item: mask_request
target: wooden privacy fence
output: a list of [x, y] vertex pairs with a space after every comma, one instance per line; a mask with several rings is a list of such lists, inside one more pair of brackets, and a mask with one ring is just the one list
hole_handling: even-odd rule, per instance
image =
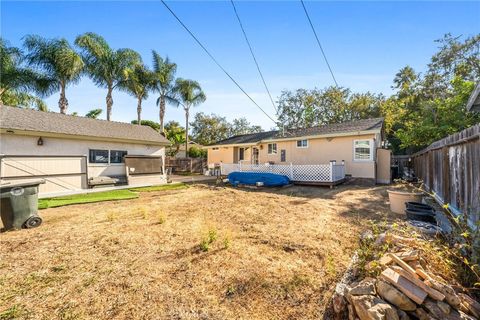
[[266, 164], [243, 164], [245, 163], [229, 164], [221, 163], [221, 175], [227, 175], [232, 172], [247, 172], [268, 173], [272, 173], [284, 175], [294, 182], [335, 184], [345, 180], [345, 168], [344, 164], [338, 164], [333, 161], [328, 164], [304, 165], [296, 165], [292, 164], [288, 165]]
[[434, 193], [437, 199], [443, 203], [450, 206], [456, 214], [462, 213], [467, 215], [469, 222], [473, 225], [480, 220], [480, 123], [474, 126], [435, 142], [425, 149], [417, 153], [412, 156], [416, 175], [423, 181], [427, 190]]
[[203, 158], [184, 158], [166, 157], [165, 166], [171, 173], [180, 172], [203, 173], [207, 166], [207, 160]]

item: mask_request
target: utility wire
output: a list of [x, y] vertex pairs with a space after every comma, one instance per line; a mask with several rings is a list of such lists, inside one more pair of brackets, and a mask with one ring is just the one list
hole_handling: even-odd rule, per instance
[[231, 0], [231, 3], [236, 16], [243, 34], [250, 51], [251, 54], [257, 68], [259, 74], [266, 90], [267, 92], [275, 112], [277, 112], [277, 109], [274, 102], [272, 97], [265, 80], [256, 58], [249, 40], [245, 31], [242, 23], [240, 18], [233, 0]]
[[272, 121], [277, 125], [277, 122], [264, 111], [260, 106], [238, 83], [221, 65], [214, 57], [198, 39], [180, 19], [166, 3], [164, 0], [160, 0], [167, 9], [175, 18], [182, 26], [192, 37], [214, 62], [230, 79], [256, 106]]
[[317, 42], [320, 48], [322, 54], [324, 58], [329, 70], [332, 77], [334, 81], [336, 86], [338, 87], [338, 84], [335, 77], [322, 46], [320, 41], [318, 37], [315, 29], [311, 20], [306, 7], [303, 0], [300, 0], [306, 15]]

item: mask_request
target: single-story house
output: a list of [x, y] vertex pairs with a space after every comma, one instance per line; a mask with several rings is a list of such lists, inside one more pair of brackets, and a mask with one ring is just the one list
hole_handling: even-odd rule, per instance
[[36, 178], [44, 178], [47, 182], [39, 187], [41, 194], [85, 189], [114, 181], [136, 185], [159, 184], [167, 181], [164, 168], [165, 148], [170, 142], [151, 127], [118, 122], [101, 120], [51, 112], [44, 112], [28, 109], [5, 106], [0, 106], [0, 179], [5, 180], [18, 180]]
[[234, 136], [208, 146], [208, 163], [209, 167], [221, 164], [239, 163], [260, 164], [271, 164], [316, 165], [327, 164], [332, 161], [345, 164], [345, 174], [357, 178], [375, 179], [378, 183], [390, 183], [390, 151], [382, 148], [384, 139], [383, 118], [375, 118], [313, 127], [280, 131], [280, 130]]

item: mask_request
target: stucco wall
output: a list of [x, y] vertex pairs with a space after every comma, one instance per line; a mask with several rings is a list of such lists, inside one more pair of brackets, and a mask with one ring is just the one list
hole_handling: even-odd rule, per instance
[[[25, 136], [5, 133], [0, 135], [0, 154], [5, 155], [33, 155], [37, 156], [46, 155], [50, 156], [53, 155], [63, 156], [68, 155], [86, 155], [88, 158], [89, 149], [118, 150], [127, 151], [129, 155], [161, 155], [164, 159], [165, 148], [161, 146], [124, 143], [69, 139], [42, 137], [43, 142], [43, 146], [37, 146], [38, 136]], [[88, 176], [92, 177], [104, 175], [125, 175], [125, 164], [92, 164], [88, 163]]]
[[[268, 155], [268, 143], [263, 143], [258, 145], [259, 151], [259, 163], [265, 163], [271, 161], [277, 164], [327, 164], [331, 160], [335, 160], [338, 162], [345, 161], [346, 169], [346, 173], [359, 178], [375, 178], [375, 161], [376, 153], [375, 149], [379, 147], [381, 142], [380, 134], [370, 134], [366, 135], [360, 135], [340, 137], [308, 139], [308, 148], [297, 148], [296, 141], [277, 141], [277, 154]], [[353, 148], [354, 140], [361, 140], [363, 139], [372, 139], [374, 143], [373, 146], [373, 160], [354, 161], [353, 152]], [[234, 163], [234, 147], [221, 147], [217, 150], [208, 149], [208, 163]], [[286, 161], [281, 163], [281, 150], [286, 150]], [[245, 157], [246, 161], [250, 159], [251, 151], [249, 147], [248, 152], [249, 157]]]
[[234, 163], [234, 147], [220, 147], [216, 150], [212, 149], [214, 148], [210, 148], [208, 149], [207, 158], [207, 162], [210, 166], [214, 164], [218, 164], [222, 162], [225, 163]]

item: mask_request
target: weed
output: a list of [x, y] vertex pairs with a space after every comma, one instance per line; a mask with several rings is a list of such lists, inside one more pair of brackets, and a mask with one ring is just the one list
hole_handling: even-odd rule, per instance
[[336, 265], [334, 259], [332, 255], [328, 255], [326, 261], [326, 266], [327, 274], [332, 275], [330, 276], [335, 276], [337, 271]]
[[224, 249], [229, 249], [231, 245], [231, 238], [228, 236], [226, 236], [223, 241], [223, 245]]
[[205, 252], [206, 252], [210, 249], [210, 245], [215, 241], [217, 240], [218, 236], [217, 230], [214, 228], [210, 228], [208, 231], [207, 235], [203, 237], [200, 243], [200, 249]]
[[166, 221], [166, 217], [164, 213], [163, 212], [159, 212], [161, 213], [158, 213], [157, 220], [158, 224], [164, 224]]
[[209, 243], [213, 243], [218, 237], [218, 234], [216, 229], [212, 228], [208, 231], [208, 239]]
[[233, 285], [229, 285], [227, 289], [226, 294], [228, 296], [233, 296], [237, 291], [236, 287]]
[[205, 252], [207, 252], [208, 251], [210, 247], [210, 242], [209, 244], [208, 239], [202, 239], [202, 241], [200, 243], [200, 249]]
[[116, 218], [116, 216], [115, 212], [111, 211], [107, 213], [106, 218], [109, 222], [113, 222]]
[[24, 314], [24, 310], [21, 306], [17, 305], [15, 305], [9, 308], [4, 311], [0, 312], [0, 320], [7, 320], [16, 319], [23, 315]]
[[66, 267], [62, 265], [58, 265], [60, 266], [55, 266], [51, 267], [51, 271], [56, 272], [60, 272], [66, 269]]

